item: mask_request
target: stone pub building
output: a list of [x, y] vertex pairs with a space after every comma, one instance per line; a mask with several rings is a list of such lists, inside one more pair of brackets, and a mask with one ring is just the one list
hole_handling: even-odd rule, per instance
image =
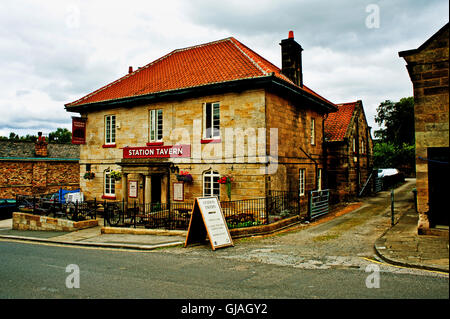
[[[224, 175], [232, 175], [231, 200], [261, 197], [274, 190], [298, 192], [302, 202], [306, 201], [308, 191], [321, 188], [323, 184], [323, 147], [324, 115], [337, 110], [336, 105], [316, 93], [304, 84], [302, 73], [302, 47], [295, 41], [292, 30], [287, 39], [281, 40], [282, 69], [277, 67], [233, 37], [176, 50], [134, 71], [131, 66], [127, 75], [65, 106], [67, 111], [78, 113], [78, 120], [84, 122], [85, 136], [80, 153], [81, 187], [86, 199], [99, 198], [144, 203], [166, 203], [174, 201], [191, 201], [194, 197], [216, 195], [222, 200], [229, 200], [226, 185], [218, 183]], [[193, 181], [179, 182], [177, 175], [190, 174]], [[96, 174], [92, 179], [83, 179], [86, 171]]]

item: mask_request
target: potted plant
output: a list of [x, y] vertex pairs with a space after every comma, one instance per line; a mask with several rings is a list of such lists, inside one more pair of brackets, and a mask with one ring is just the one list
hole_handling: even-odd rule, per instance
[[122, 177], [122, 173], [119, 171], [111, 171], [109, 174], [111, 178], [112, 178], [116, 181], [120, 181]]
[[179, 172], [181, 173], [176, 175], [178, 181], [186, 182], [187, 183], [191, 183], [193, 182], [193, 178], [191, 174], [187, 171], [181, 171]]
[[95, 175], [95, 173], [93, 172], [88, 171], [90, 172], [86, 172], [83, 177], [88, 180], [94, 179]]
[[231, 200], [231, 183], [234, 182], [234, 178], [230, 175], [232, 174], [228, 174], [221, 177], [218, 181], [221, 184], [225, 184], [227, 188], [227, 191], [228, 199]]

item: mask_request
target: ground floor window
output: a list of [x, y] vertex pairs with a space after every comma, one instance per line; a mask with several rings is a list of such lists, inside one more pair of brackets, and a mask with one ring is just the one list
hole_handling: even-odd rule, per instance
[[323, 169], [319, 168], [317, 174], [318, 174], [317, 177], [317, 188], [319, 191], [322, 190], [322, 170]]
[[220, 200], [220, 185], [218, 181], [219, 181], [220, 176], [218, 172], [216, 171], [208, 171], [203, 174], [203, 196], [217, 196]]
[[104, 177], [104, 194], [107, 196], [115, 196], [115, 182], [114, 178], [111, 177], [111, 170], [105, 170]]
[[305, 169], [300, 169], [299, 172], [299, 194], [300, 196], [304, 196], [305, 194], [305, 180], [306, 182], [305, 174]]

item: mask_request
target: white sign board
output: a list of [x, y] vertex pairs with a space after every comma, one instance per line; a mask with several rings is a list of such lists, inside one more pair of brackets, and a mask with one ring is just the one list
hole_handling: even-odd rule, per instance
[[191, 241], [202, 240], [204, 237], [206, 232], [209, 238], [213, 251], [214, 249], [229, 246], [234, 246], [223, 214], [217, 197], [202, 197], [200, 198], [196, 198], [191, 215], [191, 219], [185, 245], [186, 247]]

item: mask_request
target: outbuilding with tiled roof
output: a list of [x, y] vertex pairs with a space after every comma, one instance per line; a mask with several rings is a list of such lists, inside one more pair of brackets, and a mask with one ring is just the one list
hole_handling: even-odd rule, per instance
[[358, 100], [359, 101], [337, 104], [338, 112], [331, 113], [326, 116], [325, 125], [325, 151], [327, 160], [328, 186], [336, 191], [334, 193], [335, 196], [334, 201], [347, 200], [360, 194], [367, 182], [373, 170], [373, 141], [371, 135], [371, 128], [368, 124], [365, 114], [362, 101]]

